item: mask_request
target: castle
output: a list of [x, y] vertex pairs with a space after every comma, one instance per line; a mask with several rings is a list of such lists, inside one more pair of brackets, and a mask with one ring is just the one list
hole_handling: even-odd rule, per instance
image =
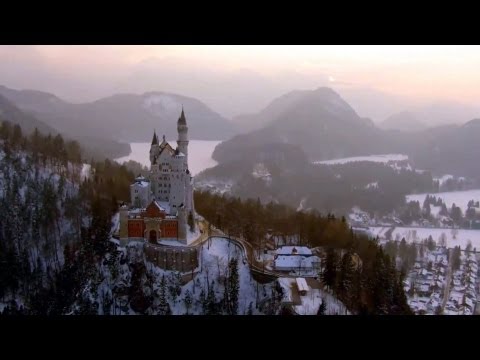
[[131, 206], [123, 205], [120, 209], [120, 240], [124, 245], [130, 241], [145, 241], [153, 244], [188, 245], [193, 240], [188, 236], [189, 224], [194, 225], [193, 178], [188, 168], [188, 128], [183, 108], [177, 123], [178, 140], [176, 150], [164, 138], [160, 144], [155, 130], [150, 149], [150, 168], [147, 178], [139, 176], [130, 187]]

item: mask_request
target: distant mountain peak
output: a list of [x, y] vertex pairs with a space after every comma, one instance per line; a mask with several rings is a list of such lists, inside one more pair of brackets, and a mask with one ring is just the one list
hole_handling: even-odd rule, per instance
[[329, 87], [322, 86], [317, 88], [312, 92], [328, 95], [340, 97], [340, 95], [331, 88]]
[[477, 119], [473, 119], [464, 124], [463, 127], [480, 127], [480, 118], [475, 118]]
[[60, 100], [54, 95], [33, 90], [25, 90], [21, 91], [0, 87], [0, 94], [10, 101], [21, 110], [32, 114], [39, 120], [64, 134], [73, 133], [79, 136], [93, 136], [128, 142], [137, 142], [151, 139], [151, 128], [161, 129], [162, 133], [176, 135], [176, 123], [182, 109], [182, 103], [189, 116], [190, 135], [192, 139], [211, 140], [225, 139], [233, 135], [235, 130], [233, 125], [219, 114], [197, 99], [172, 93], [160, 91], [151, 91], [143, 94], [125, 93], [116, 94], [87, 103], [73, 104]]
[[387, 130], [412, 131], [416, 131], [425, 129], [426, 125], [421, 121], [418, 118], [417, 114], [409, 111], [403, 111], [392, 115], [379, 124], [380, 127]]

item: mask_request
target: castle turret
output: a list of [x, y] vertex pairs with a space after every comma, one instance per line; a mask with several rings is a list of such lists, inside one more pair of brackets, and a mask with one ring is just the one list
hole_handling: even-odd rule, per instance
[[177, 143], [179, 151], [185, 155], [185, 168], [188, 168], [188, 146], [189, 142], [188, 137], [188, 128], [183, 108], [183, 105], [182, 107], [182, 111], [180, 116], [177, 122], [177, 126], [178, 138]]
[[151, 144], [150, 153], [150, 161], [152, 165], [155, 164], [156, 160], [156, 156], [158, 155], [158, 149], [159, 145], [158, 138], [156, 134], [156, 133], [155, 129], [154, 132]]
[[177, 213], [178, 225], [178, 241], [187, 244], [187, 238], [188, 240], [187, 233], [187, 229], [188, 223], [187, 225], [188, 220], [187, 217], [188, 215], [184, 205], [182, 204], [178, 209]]
[[170, 184], [171, 185], [169, 202], [170, 204], [171, 213], [174, 214], [178, 211], [179, 207], [185, 205], [185, 178], [186, 174], [184, 170], [184, 165], [185, 155], [179, 151], [178, 147], [171, 159], [171, 163]]

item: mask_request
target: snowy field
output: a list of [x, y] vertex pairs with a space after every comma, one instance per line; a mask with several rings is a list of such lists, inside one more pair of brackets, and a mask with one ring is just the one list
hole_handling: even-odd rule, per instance
[[[213, 152], [215, 148], [221, 141], [190, 140], [189, 145], [189, 162], [190, 170], [194, 176], [204, 169], [216, 166], [218, 163], [211, 158]], [[126, 161], [133, 160], [138, 162], [146, 166], [150, 167], [149, 150], [150, 152], [151, 143], [132, 143], [130, 144], [132, 151], [128, 156], [115, 159], [117, 162], [122, 163]], [[174, 149], [177, 145], [176, 140], [172, 141], [168, 142]]]
[[427, 195], [432, 195], [437, 198], [441, 198], [448, 208], [450, 209], [453, 203], [461, 208], [463, 212], [467, 209], [467, 205], [470, 200], [480, 201], [480, 189], [474, 189], [476, 190], [458, 191], [435, 193], [411, 194], [406, 196], [406, 201], [419, 201], [421, 207]]
[[399, 161], [408, 160], [408, 156], [401, 154], [386, 154], [382, 155], [374, 155], [366, 156], [352, 157], [335, 159], [331, 160], [319, 161], [315, 161], [312, 163], [317, 164], [334, 165], [339, 164], [343, 164], [351, 162], [367, 161], [374, 162], [386, 163], [390, 161]]
[[[472, 247], [480, 250], [480, 230], [457, 229], [453, 230], [452, 229], [411, 227], [395, 227], [391, 237], [392, 240], [400, 240], [404, 237], [407, 242], [421, 242], [426, 239], [431, 235], [434, 241], [438, 244], [442, 236], [445, 237], [447, 247], [452, 248], [459, 245], [464, 250], [470, 240]], [[381, 239], [385, 237], [385, 233], [392, 227], [370, 227], [369, 230], [372, 236], [377, 236]]]

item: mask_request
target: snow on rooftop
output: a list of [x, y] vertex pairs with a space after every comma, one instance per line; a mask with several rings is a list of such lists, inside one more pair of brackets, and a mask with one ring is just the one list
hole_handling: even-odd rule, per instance
[[130, 186], [135, 187], [141, 187], [145, 188], [149, 186], [151, 184], [147, 181], [137, 181]]
[[[345, 307], [345, 305], [336, 298], [326, 291], [316, 288], [312, 288], [306, 296], [299, 296], [299, 304], [293, 306], [293, 310], [300, 315], [316, 315], [323, 300], [326, 302], [326, 314], [329, 315], [339, 314], [337, 315], [349, 314]], [[293, 303], [294, 299], [293, 291], [296, 291], [295, 287], [296, 279], [292, 278], [278, 278], [277, 281], [283, 290], [283, 302]], [[308, 283], [306, 283], [307, 287]]]
[[168, 215], [170, 212], [170, 206], [168, 201], [160, 201], [156, 200], [156, 202]]
[[276, 254], [281, 255], [295, 255], [293, 254], [300, 255], [312, 255], [312, 252], [310, 248], [302, 246], [282, 246], [276, 250]]
[[296, 278], [296, 281], [298, 288], [299, 291], [308, 291], [309, 289], [309, 287], [305, 279], [306, 278]]
[[319, 263], [320, 259], [316, 256], [308, 256], [310, 257], [296, 255], [298, 256], [278, 255], [274, 262], [275, 268], [279, 270], [286, 269], [284, 270], [293, 269], [304, 269], [313, 268], [315, 264], [313, 263]]

